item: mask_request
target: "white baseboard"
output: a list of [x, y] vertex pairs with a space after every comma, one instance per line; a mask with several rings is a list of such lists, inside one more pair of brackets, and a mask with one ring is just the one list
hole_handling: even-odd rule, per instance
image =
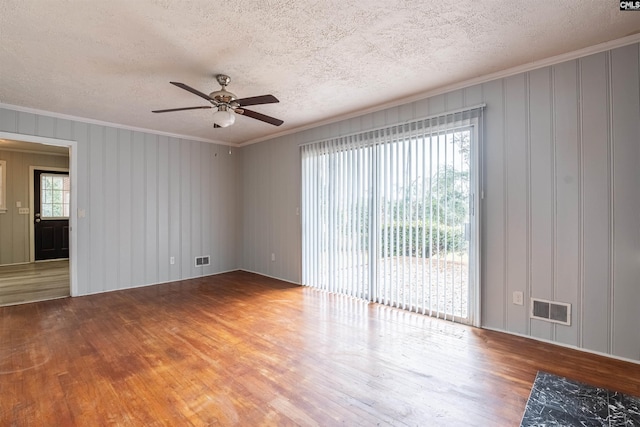
[[596, 355], [610, 358], [626, 362], [628, 362], [640, 365], [640, 360], [633, 359], [588, 349], [554, 341], [537, 337], [503, 330], [495, 328], [485, 327], [480, 327], [480, 329], [484, 329], [492, 331], [499, 332], [519, 337], [531, 339], [537, 341], [555, 345], [562, 347], [576, 350]]
[[238, 269], [238, 270], [254, 274], [274, 279], [293, 284], [300, 286], [302, 286], [301, 283], [296, 282], [278, 277], [273, 276], [262, 273], [242, 268]]

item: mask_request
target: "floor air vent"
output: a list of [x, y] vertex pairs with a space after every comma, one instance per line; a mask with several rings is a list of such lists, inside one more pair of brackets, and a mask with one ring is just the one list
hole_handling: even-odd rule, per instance
[[200, 257], [196, 257], [195, 260], [195, 265], [196, 267], [200, 267], [210, 265], [210, 256], [204, 256]]
[[571, 304], [566, 303], [556, 302], [533, 298], [531, 301], [531, 317], [537, 319], [567, 325], [571, 325]]

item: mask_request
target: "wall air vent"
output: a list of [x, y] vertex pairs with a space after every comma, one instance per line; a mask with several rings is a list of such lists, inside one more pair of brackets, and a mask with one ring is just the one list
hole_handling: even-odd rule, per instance
[[531, 311], [530, 316], [532, 318], [565, 325], [571, 325], [571, 304], [551, 301], [535, 298], [531, 298]]
[[203, 256], [199, 257], [196, 257], [195, 260], [195, 266], [198, 267], [206, 266], [210, 265], [210, 256]]

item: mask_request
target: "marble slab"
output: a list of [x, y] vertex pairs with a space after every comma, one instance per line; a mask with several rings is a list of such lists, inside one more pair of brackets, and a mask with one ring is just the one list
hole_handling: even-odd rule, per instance
[[544, 372], [538, 372], [531, 391], [522, 420], [521, 427], [548, 426], [592, 426], [597, 427], [640, 426], [640, 398], [584, 384]]

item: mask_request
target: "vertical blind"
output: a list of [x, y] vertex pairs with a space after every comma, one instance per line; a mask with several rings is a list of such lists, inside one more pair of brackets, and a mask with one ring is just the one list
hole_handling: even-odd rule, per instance
[[468, 322], [473, 295], [469, 287], [476, 270], [474, 266], [474, 196], [477, 179], [476, 161], [481, 131], [482, 106], [440, 116], [322, 141], [301, 146], [302, 172], [303, 284], [309, 286], [440, 317]]

